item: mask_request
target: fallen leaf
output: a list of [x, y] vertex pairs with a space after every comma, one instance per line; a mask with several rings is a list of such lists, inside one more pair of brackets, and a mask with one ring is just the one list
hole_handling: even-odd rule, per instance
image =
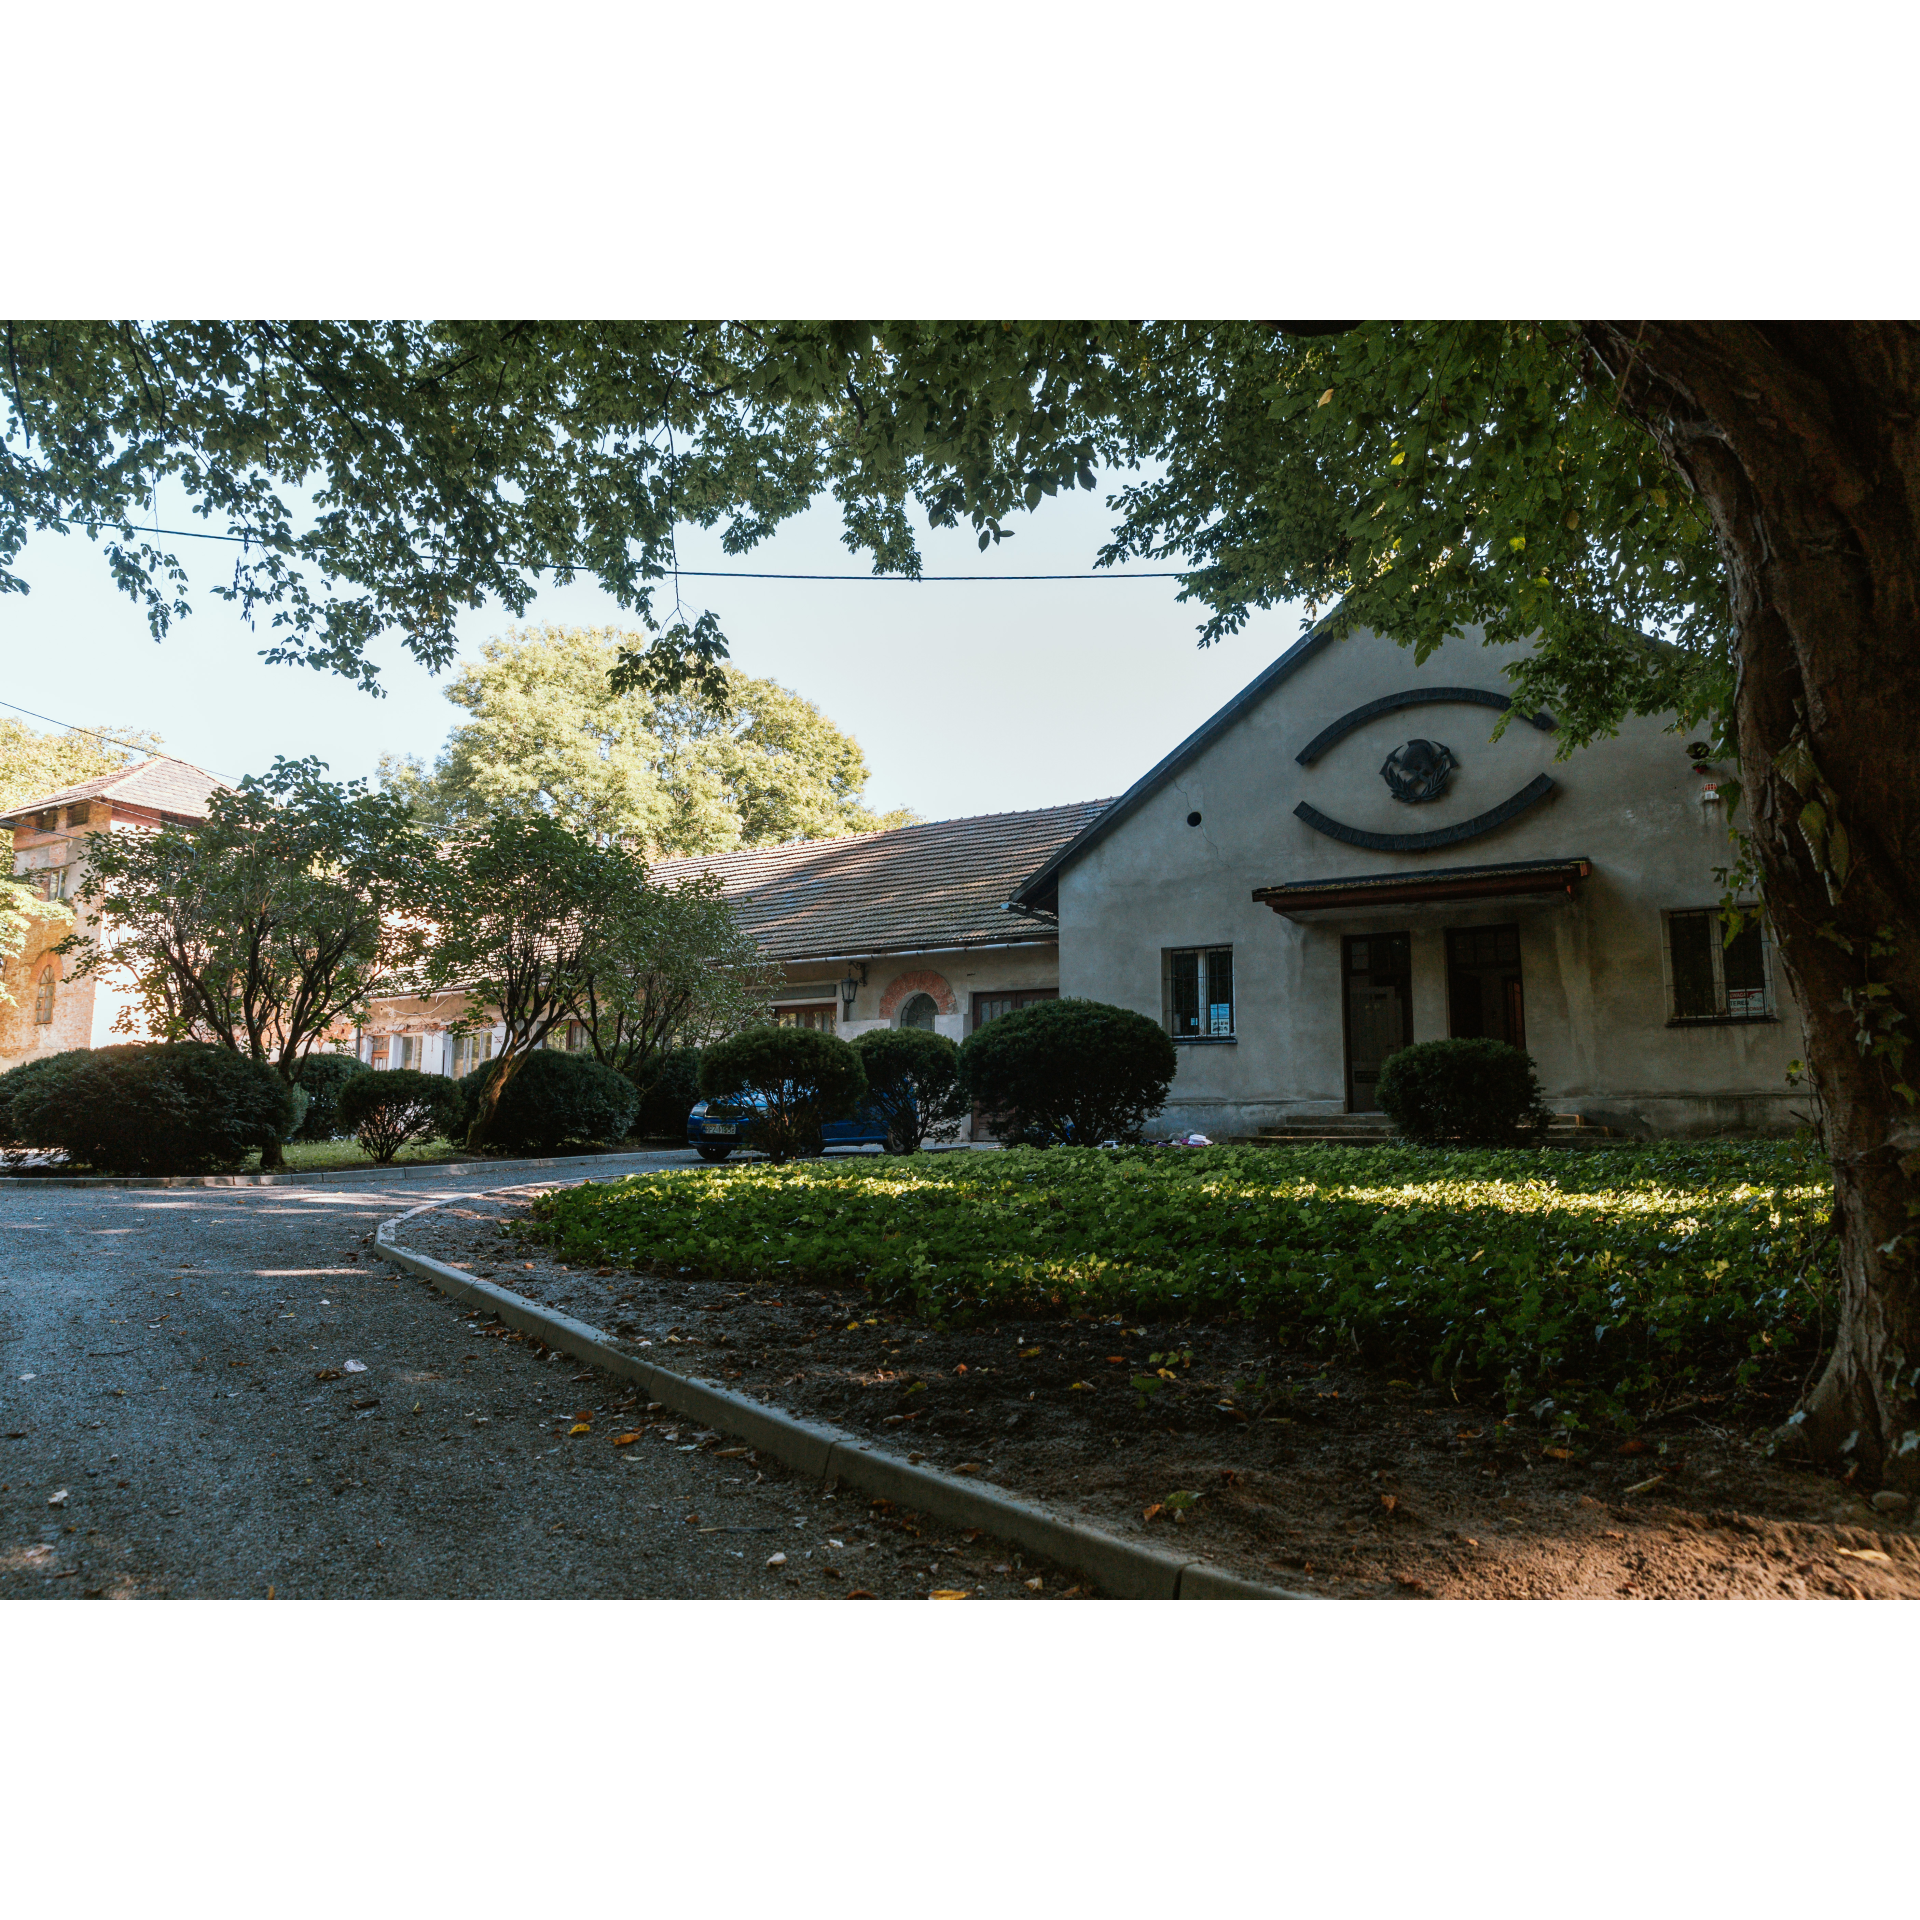
[[1037, 1592], [1043, 1590], [1043, 1577], [1036, 1576], [1024, 1581], [1025, 1587], [1030, 1591]]
[[953, 1370], [956, 1375], [964, 1375], [968, 1370], [965, 1363], [957, 1363]]
[[1543, 1457], [1559, 1460], [1570, 1460], [1573, 1456], [1571, 1449], [1564, 1447], [1545, 1447], [1541, 1449]]
[[1401, 1591], [1424, 1597], [1428, 1590], [1426, 1582], [1414, 1576], [1395, 1574], [1394, 1585]]
[[727, 1459], [740, 1458], [745, 1456], [751, 1451], [746, 1445], [721, 1449], [714, 1450], [713, 1457], [717, 1459]]
[[64, 1488], [57, 1491], [49, 1497], [46, 1504], [53, 1508], [62, 1508], [67, 1505], [70, 1497], [69, 1490]]
[[1658, 1473], [1651, 1477], [1625, 1489], [1625, 1493], [1629, 1495], [1637, 1494], [1651, 1490], [1661, 1484], [1661, 1477]]
[[1089, 1391], [1094, 1390], [1089, 1382], [1077, 1381], [1070, 1384], [1069, 1390], [1074, 1391], [1084, 1390]]
[[349, 1358], [343, 1362], [342, 1373], [352, 1373], [365, 1372], [369, 1370], [365, 1363]]
[[1143, 1510], [1143, 1521], [1150, 1522], [1165, 1509], [1162, 1503], [1154, 1503]]
[[928, 1598], [934, 1600], [964, 1600], [970, 1596], [967, 1590], [936, 1589], [930, 1591]]
[[1036, 1346], [1034, 1349], [1020, 1350], [1019, 1357], [1024, 1358], [1039, 1357], [1043, 1350]]
[[1835, 1551], [1841, 1556], [1879, 1565], [1893, 1565], [1891, 1556], [1884, 1552], [1876, 1550], [1857, 1550], [1838, 1547]]
[[1398, 1496], [1391, 1494], [1381, 1494], [1379, 1499], [1384, 1510], [1390, 1514], [1396, 1510], [1398, 1503]]
[[577, 1422], [569, 1428], [569, 1438], [591, 1433], [592, 1429], [591, 1424], [586, 1422]]
[[1650, 1444], [1644, 1439], [1635, 1437], [1623, 1441], [1615, 1450], [1622, 1455], [1635, 1455], [1647, 1452]]
[[787, 1555], [783, 1552], [777, 1552], [767, 1560], [766, 1565], [770, 1568], [784, 1567], [787, 1563]]
[[823, 1577], [837, 1580], [843, 1577], [839, 1569], [829, 1564], [821, 1568]]
[[316, 1371], [315, 1377], [318, 1382], [327, 1382], [336, 1380], [342, 1377], [341, 1369], [331, 1368], [325, 1368]]
[[1125, 1357], [1118, 1355], [1107, 1356], [1108, 1364], [1123, 1365], [1127, 1364]]
[[631, 1445], [644, 1436], [642, 1431], [630, 1431], [612, 1437], [612, 1444], [617, 1447], [623, 1447]]
[[979, 1473], [983, 1470], [980, 1463], [969, 1462], [960, 1464], [953, 1469], [955, 1473], [966, 1475], [974, 1475]]
[[848, 1591], [845, 1597], [850, 1600], [874, 1600], [877, 1596], [870, 1590], [856, 1588]]

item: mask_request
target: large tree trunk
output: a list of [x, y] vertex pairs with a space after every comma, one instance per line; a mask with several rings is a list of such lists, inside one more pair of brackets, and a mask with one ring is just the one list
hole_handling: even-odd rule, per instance
[[1920, 723], [1920, 330], [1908, 323], [1654, 323], [1592, 324], [1586, 334], [1671, 463], [1709, 508], [1729, 570], [1738, 673], [1734, 709], [1745, 808], [1773, 932], [1805, 1020], [1807, 1055], [1835, 1180], [1841, 1287], [1835, 1349], [1802, 1412], [1813, 1456], [1893, 1487], [1920, 1488], [1920, 1216], [1920, 1023], [1920, 782], [1914, 771], [1914, 730]]

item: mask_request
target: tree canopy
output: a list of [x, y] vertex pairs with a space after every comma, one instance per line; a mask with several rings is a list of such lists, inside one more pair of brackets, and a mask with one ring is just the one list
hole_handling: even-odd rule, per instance
[[868, 774], [863, 751], [811, 703], [776, 683], [723, 666], [720, 706], [690, 690], [677, 695], [613, 689], [609, 681], [622, 650], [644, 645], [643, 637], [612, 629], [544, 627], [516, 630], [487, 644], [481, 660], [460, 670], [446, 696], [466, 713], [430, 772], [415, 761], [383, 761], [385, 783], [406, 795], [427, 825], [450, 832], [500, 810], [550, 817], [587, 837], [614, 838], [651, 857], [717, 852], [801, 838], [825, 838], [911, 823], [917, 817], [902, 809], [878, 815], [860, 800]]
[[848, 546], [883, 572], [918, 572], [909, 505], [993, 548], [1047, 495], [1126, 471], [1106, 558], [1175, 557], [1207, 643], [1236, 632], [1251, 610], [1301, 598], [1340, 630], [1365, 622], [1419, 649], [1470, 623], [1503, 648], [1515, 702], [1553, 708], [1567, 753], [1634, 712], [1713, 720], [1722, 756], [1738, 763], [1741, 829], [1807, 1032], [1807, 1063], [1836, 1180], [1846, 1285], [1832, 1362], [1808, 1401], [1805, 1431], [1822, 1456], [1920, 1486], [1920, 1093], [1906, 1064], [1920, 1024], [1920, 814], [1910, 724], [1920, 705], [1920, 459], [1909, 426], [1920, 403], [1920, 327], [1904, 322], [958, 323], [11, 323], [0, 495], [0, 591], [25, 589], [15, 565], [31, 529], [87, 530], [159, 637], [184, 608], [185, 576], [161, 538], [138, 525], [162, 478], [239, 543], [227, 596], [270, 627], [268, 654], [374, 681], [367, 645], [390, 628], [429, 666], [452, 659], [456, 613], [495, 596], [518, 614], [543, 578], [596, 577], [650, 636], [615, 663], [613, 687], [721, 697], [726, 640], [712, 612], [664, 604], [678, 524], [715, 528], [738, 555], [823, 494], [839, 502]]

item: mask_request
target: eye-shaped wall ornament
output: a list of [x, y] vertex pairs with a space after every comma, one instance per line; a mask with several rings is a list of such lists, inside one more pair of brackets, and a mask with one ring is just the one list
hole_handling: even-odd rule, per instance
[[[1499, 805], [1451, 826], [1422, 833], [1384, 833], [1352, 827], [1328, 817], [1303, 800], [1295, 806], [1295, 815], [1314, 829], [1346, 843], [1382, 851], [1417, 851], [1460, 844], [1501, 826], [1546, 797], [1556, 783], [1542, 773]], [[1299, 764], [1309, 766], [1347, 734], [1380, 715], [1412, 706], [1444, 703], [1481, 705], [1504, 711], [1512, 704], [1507, 696], [1475, 688], [1418, 688], [1387, 695], [1349, 711], [1316, 735], [1296, 757]], [[1458, 763], [1449, 748], [1425, 739], [1413, 739], [1394, 751], [1380, 770], [1395, 800], [1413, 804], [1440, 797]], [[1557, 722], [1543, 711], [1524, 718], [1540, 731], [1554, 731]]]

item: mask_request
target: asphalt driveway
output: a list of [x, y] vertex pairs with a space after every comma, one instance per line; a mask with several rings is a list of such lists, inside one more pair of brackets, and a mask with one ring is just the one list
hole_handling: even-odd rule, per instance
[[[926, 1593], [929, 1568], [900, 1565], [866, 1536], [864, 1501], [700, 1449], [697, 1428], [619, 1451], [566, 1438], [578, 1414], [611, 1432], [627, 1387], [493, 1338], [450, 1302], [370, 1257], [375, 1226], [423, 1200], [476, 1191], [470, 1176], [265, 1189], [55, 1189], [8, 1183], [0, 1206], [0, 1597], [755, 1597]], [[691, 1154], [661, 1154], [631, 1164], [675, 1164]]]

